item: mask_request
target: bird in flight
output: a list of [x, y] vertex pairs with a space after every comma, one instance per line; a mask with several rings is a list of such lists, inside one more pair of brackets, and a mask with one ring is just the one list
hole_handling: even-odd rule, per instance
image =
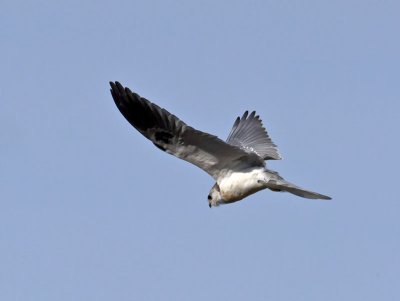
[[254, 111], [249, 114], [247, 110], [241, 118], [237, 116], [226, 142], [213, 135], [194, 129], [166, 110], [133, 92], [128, 88], [123, 86], [118, 82], [110, 82], [112, 96], [118, 109], [131, 125], [154, 144], [159, 149], [195, 165], [213, 177], [216, 182], [211, 189], [208, 195], [208, 203], [210, 207], [236, 202], [254, 193], [267, 188], [276, 192], [288, 192], [304, 198], [330, 200], [330, 197], [301, 188], [285, 180], [276, 172], [266, 168], [265, 160], [278, 160], [282, 158], [276, 146], [271, 140], [258, 115]]

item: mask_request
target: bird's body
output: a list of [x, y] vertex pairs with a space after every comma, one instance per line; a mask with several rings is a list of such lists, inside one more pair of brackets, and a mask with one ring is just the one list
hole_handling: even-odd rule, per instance
[[262, 183], [268, 182], [269, 178], [268, 174], [263, 167], [258, 168], [250, 168], [246, 170], [229, 172], [216, 181], [219, 187], [221, 196], [223, 200], [227, 203], [231, 203], [242, 199], [250, 195], [263, 189], [268, 188]]
[[216, 182], [208, 195], [209, 207], [238, 201], [256, 192], [267, 188], [273, 191], [286, 191], [302, 197], [314, 199], [330, 199], [330, 197], [303, 189], [286, 181], [276, 172], [266, 168], [265, 160], [277, 160], [282, 159], [276, 146], [270, 138], [261, 121], [254, 111], [250, 114], [246, 111], [241, 118], [237, 118], [226, 142], [217, 137], [197, 130], [189, 126], [172, 114], [144, 98], [124, 87], [119, 82], [111, 83], [111, 93], [118, 108], [124, 116], [140, 133], [153, 142], [155, 146], [164, 151], [197, 166], [205, 171], [214, 178]]

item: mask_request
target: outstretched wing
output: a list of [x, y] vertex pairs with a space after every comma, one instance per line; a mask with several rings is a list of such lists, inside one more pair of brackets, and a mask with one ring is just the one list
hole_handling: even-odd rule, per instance
[[250, 154], [235, 146], [231, 145], [212, 135], [197, 130], [189, 126], [166, 110], [160, 107], [135, 93], [131, 92], [129, 88], [125, 88], [118, 82], [110, 82], [112, 96], [119, 110], [132, 126], [162, 150], [179, 158], [189, 162], [199, 167], [216, 179], [222, 171], [253, 166], [264, 166], [263, 160], [254, 154]]
[[227, 143], [240, 148], [249, 153], [254, 153], [265, 160], [269, 160], [271, 159], [278, 160], [282, 159], [276, 145], [272, 141], [262, 123], [258, 115], [256, 117], [254, 110], [249, 116], [247, 110], [240, 119], [238, 116], [227, 139]]

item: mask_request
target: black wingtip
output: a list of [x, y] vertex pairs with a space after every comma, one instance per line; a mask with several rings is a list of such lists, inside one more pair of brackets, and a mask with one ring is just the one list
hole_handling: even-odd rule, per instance
[[242, 120], [249, 119], [257, 118], [256, 116], [255, 118], [256, 111], [252, 111], [249, 115], [249, 111], [247, 109], [242, 116], [241, 120], [242, 118]]
[[161, 109], [156, 105], [151, 103], [147, 100], [136, 93], [132, 92], [129, 88], [122, 86], [120, 82], [116, 81], [114, 82], [110, 82], [111, 90], [111, 94], [117, 107], [122, 114], [133, 127], [142, 132], [154, 127], [159, 126], [160, 120], [160, 113]]
[[118, 81], [109, 81], [109, 83], [112, 89], [113, 88], [119, 86], [123, 87], [122, 86]]

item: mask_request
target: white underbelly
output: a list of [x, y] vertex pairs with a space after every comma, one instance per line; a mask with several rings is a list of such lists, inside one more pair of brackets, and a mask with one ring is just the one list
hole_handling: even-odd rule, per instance
[[228, 174], [224, 177], [219, 180], [218, 184], [220, 188], [220, 192], [223, 199], [228, 202], [239, 200], [247, 196], [265, 188], [265, 186], [263, 183], [268, 182], [269, 179], [263, 168], [259, 168], [245, 172], [233, 172]]

